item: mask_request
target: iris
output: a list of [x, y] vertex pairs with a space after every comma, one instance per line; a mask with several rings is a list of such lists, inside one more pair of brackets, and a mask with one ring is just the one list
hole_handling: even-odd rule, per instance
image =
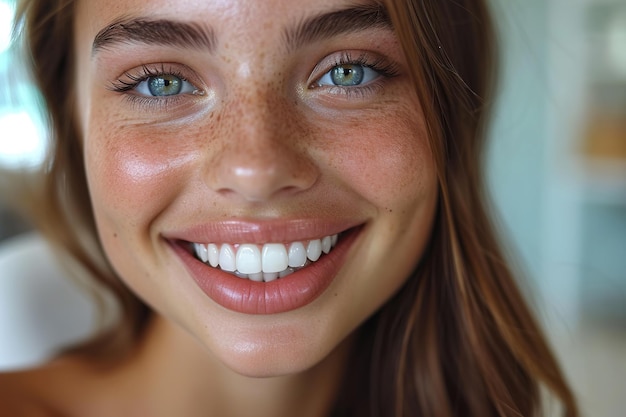
[[364, 67], [362, 65], [346, 64], [342, 64], [344, 65], [337, 66], [332, 69], [330, 75], [331, 75], [331, 79], [334, 85], [343, 86], [353, 86], [360, 85], [364, 79], [365, 75]]
[[182, 90], [183, 86], [183, 80], [176, 76], [171, 74], [166, 74], [158, 76], [151, 77], [147, 80], [148, 82], [148, 88], [150, 92], [153, 96], [168, 96], [180, 94]]

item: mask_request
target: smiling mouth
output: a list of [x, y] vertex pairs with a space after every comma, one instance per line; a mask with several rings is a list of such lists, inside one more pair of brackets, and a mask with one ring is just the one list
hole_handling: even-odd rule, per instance
[[198, 260], [211, 267], [216, 268], [241, 278], [259, 282], [270, 282], [287, 276], [316, 262], [325, 255], [331, 252], [340, 238], [341, 234], [336, 234], [317, 239], [284, 243], [266, 243], [261, 245], [249, 243], [233, 244], [224, 243], [220, 244], [212, 243], [207, 244], [193, 243], [193, 253]]

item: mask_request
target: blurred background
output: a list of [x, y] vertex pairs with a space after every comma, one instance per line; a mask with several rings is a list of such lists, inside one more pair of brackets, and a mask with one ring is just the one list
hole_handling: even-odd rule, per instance
[[626, 0], [492, 0], [500, 32], [502, 73], [500, 96], [491, 133], [488, 163], [488, 177], [501, 221], [503, 235], [507, 237], [512, 251], [521, 255], [520, 268], [529, 279], [538, 312], [579, 397], [585, 415], [595, 417], [625, 417], [626, 395]]
[[[596, 417], [623, 417], [626, 393], [626, 0], [491, 0], [499, 30], [502, 72], [487, 161], [487, 172], [498, 223], [518, 268], [523, 275], [538, 314], [579, 397], [585, 415]], [[38, 166], [45, 150], [45, 134], [34, 90], [17, 66], [10, 43], [13, 0], [0, 0], [0, 165], [14, 167]], [[0, 240], [25, 231], [24, 225], [3, 207], [0, 194]]]

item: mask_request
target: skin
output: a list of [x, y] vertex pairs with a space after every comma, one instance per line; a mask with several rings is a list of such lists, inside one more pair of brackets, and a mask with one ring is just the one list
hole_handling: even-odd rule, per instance
[[[113, 407], [140, 415], [176, 415], [269, 416], [292, 415], [293, 409], [308, 410], [310, 416], [324, 415], [333, 401], [354, 330], [392, 296], [408, 278], [428, 242], [437, 198], [437, 179], [426, 140], [419, 106], [400, 46], [391, 29], [371, 28], [307, 43], [296, 49], [286, 48], [282, 32], [305, 18], [355, 5], [347, 0], [188, 1], [184, 2], [134, 0], [80, 1], [76, 21], [78, 116], [82, 133], [88, 181], [98, 230], [107, 255], [120, 277], [158, 313], [133, 360], [105, 373], [71, 362], [65, 391], [48, 387], [46, 400], [75, 397], [81, 391], [92, 417]], [[251, 315], [225, 309], [201, 292], [164, 236], [195, 225], [228, 220], [244, 220], [260, 224], [284, 219], [326, 223], [336, 219], [363, 226], [329, 287], [312, 302], [296, 310], [266, 315]], [[212, 27], [216, 38], [214, 51], [130, 42], [111, 45], [93, 53], [92, 46], [96, 34], [116, 19], [130, 16], [147, 16], [195, 22]], [[183, 74], [201, 94], [182, 94], [167, 102], [141, 98], [136, 91], [112, 91], [111, 86], [141, 71], [143, 64]], [[345, 50], [370, 62], [382, 60], [395, 68], [393, 78], [382, 75], [350, 92], [336, 87], [318, 86], [315, 82], [331, 69]], [[88, 410], [69, 407], [70, 400], [58, 406], [79, 414]], [[56, 371], [49, 371], [39, 381], [55, 380]], [[143, 399], [152, 409], [132, 409]]]

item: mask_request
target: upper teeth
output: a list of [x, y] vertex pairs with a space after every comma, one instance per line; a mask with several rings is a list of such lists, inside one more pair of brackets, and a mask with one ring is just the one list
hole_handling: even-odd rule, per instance
[[261, 246], [254, 244], [206, 244], [194, 243], [194, 249], [197, 257], [214, 268], [219, 266], [222, 270], [234, 273], [238, 276], [258, 281], [268, 281], [288, 275], [295, 270], [304, 266], [309, 262], [314, 262], [318, 260], [322, 253], [328, 254], [335, 245], [338, 239], [338, 234], [305, 242], [293, 242], [289, 244], [275, 243], [267, 243]]

